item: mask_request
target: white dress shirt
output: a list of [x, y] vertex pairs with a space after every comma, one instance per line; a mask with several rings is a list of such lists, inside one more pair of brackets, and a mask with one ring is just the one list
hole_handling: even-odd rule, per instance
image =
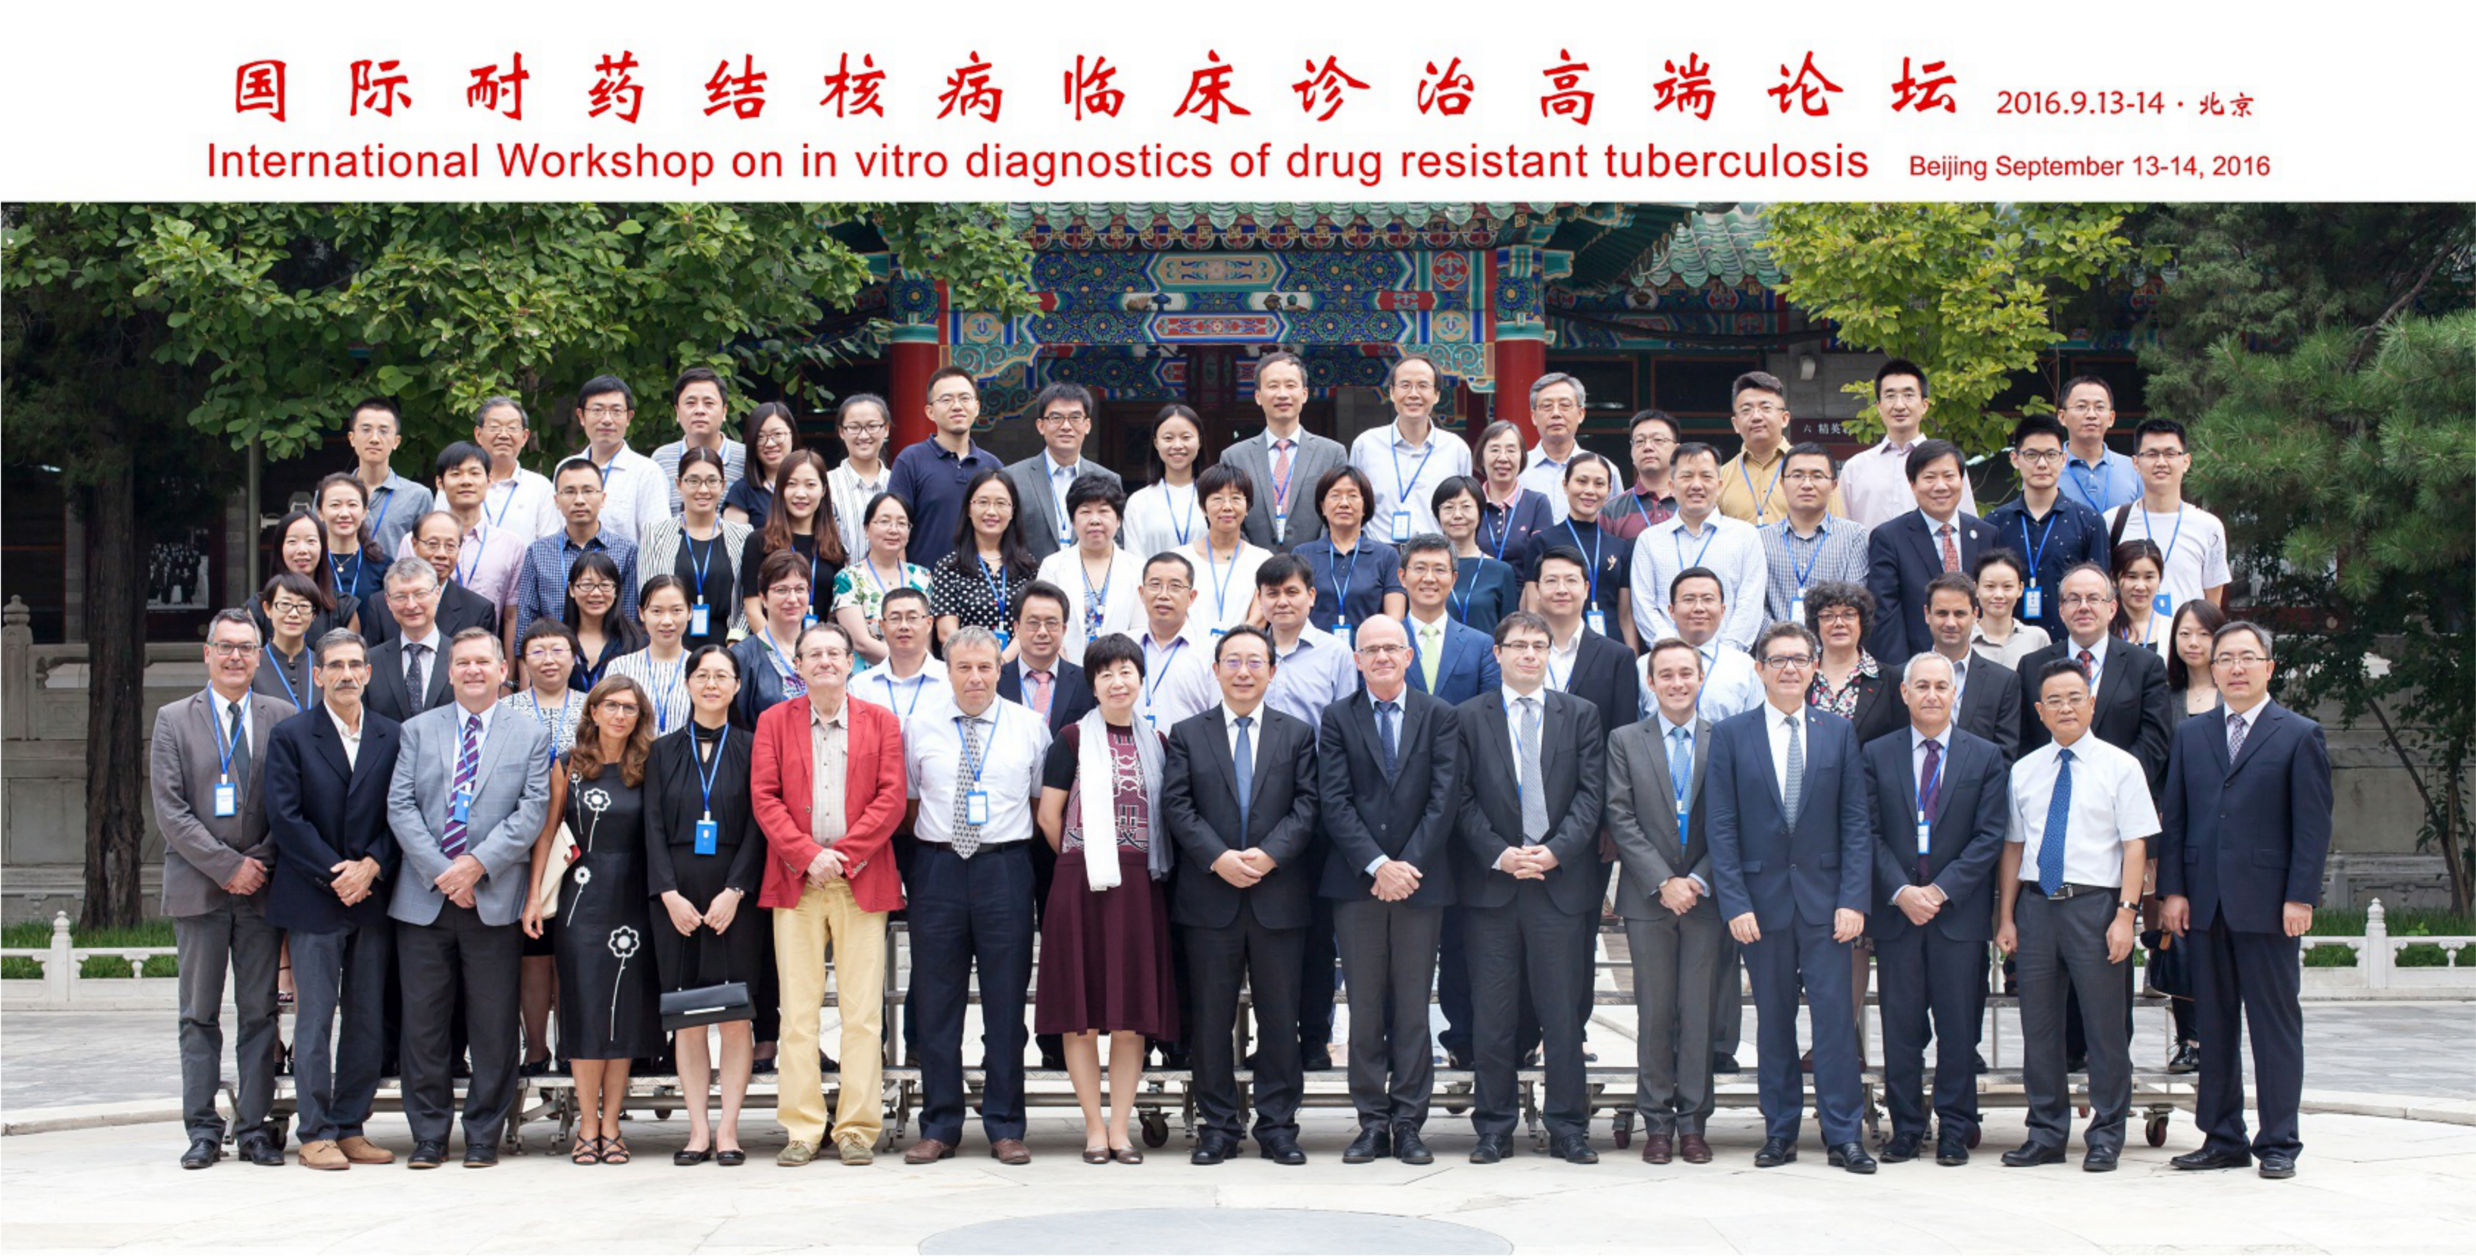
[[[982, 755], [977, 788], [987, 793], [987, 823], [980, 829], [982, 850], [1029, 839], [1033, 833], [1033, 803], [1040, 790], [1040, 773], [1052, 738], [1045, 722], [1022, 705], [997, 698], [978, 716]], [[936, 721], [922, 713], [905, 731], [906, 772], [918, 786], [917, 838], [924, 843], [948, 844], [960, 819], [955, 813], [958, 784], [964, 776], [966, 750], [961, 727], [964, 716], [950, 704]]]
[[[2257, 731], [2257, 723], [2269, 700], [2266, 692], [2250, 708], [2237, 712], [2231, 708], [2225, 708], [2226, 717], [2240, 717], [2246, 740], [2250, 740]], [[2231, 758], [2234, 751], [2231, 729], [2222, 729], [2220, 736], [2229, 740]], [[2229, 724], [2222, 717], [2221, 726]]]
[[494, 530], [509, 529], [526, 542], [563, 532], [565, 521], [557, 507], [552, 483], [542, 474], [520, 467], [511, 478], [491, 482], [485, 492], [483, 515]]
[[411, 648], [417, 646], [423, 648], [421, 659], [424, 692], [409, 694], [412, 708], [420, 709], [430, 682], [446, 664], [442, 651], [444, 642], [434, 620], [431, 628], [423, 637], [416, 639], [399, 639], [399, 657], [403, 679], [410, 691], [411, 672], [415, 655]]
[[2153, 542], [2166, 557], [2162, 579], [2152, 604], [2158, 615], [2171, 619], [2175, 609], [2190, 601], [2204, 597], [2205, 590], [2226, 585], [2230, 580], [2226, 528], [2216, 515], [2186, 502], [2173, 513], [2153, 514], [2138, 500], [2116, 507], [2104, 515], [2111, 534], [2125, 540], [2143, 539]]
[[[1848, 518], [1870, 527], [1885, 523], [1918, 506], [1906, 471], [1907, 458], [1915, 443], [1895, 447], [1889, 437], [1849, 458], [1842, 466], [1838, 486]], [[1974, 515], [1979, 514], [1973, 492], [1964, 475], [1959, 511]]]
[[[2161, 828], [2142, 765], [2130, 754], [2086, 732], [2068, 747], [2072, 753], [2072, 790], [2068, 808], [2063, 878], [2068, 883], [2114, 887], [2122, 885], [2124, 844], [2158, 835]], [[2006, 842], [2024, 845], [2019, 867], [2022, 883], [2036, 882], [2050, 802], [2061, 763], [2058, 754], [2062, 745], [2048, 744], [2024, 754], [2012, 767], [2009, 784], [2011, 807]]]
[[1774, 783], [1779, 786], [1784, 800], [1790, 779], [1789, 766], [1789, 732], [1794, 729], [1801, 744], [1803, 757], [1810, 766], [1813, 754], [1807, 728], [1807, 707], [1801, 704], [1795, 711], [1783, 712], [1766, 701], [1762, 709], [1774, 773]]
[[[1467, 442], [1461, 436], [1431, 425], [1426, 443], [1415, 445], [1402, 436], [1397, 421], [1360, 433], [1351, 443], [1348, 462], [1367, 477], [1376, 497], [1365, 525], [1370, 537], [1398, 543], [1418, 534], [1441, 532], [1430, 505], [1435, 490], [1447, 479], [1472, 473], [1472, 458]], [[1396, 509], [1408, 511], [1407, 530], [1399, 537], [1394, 536], [1393, 522]]]
[[[1697, 714], [1712, 724], [1753, 709], [1763, 704], [1765, 692], [1751, 656], [1716, 640], [1698, 646], [1697, 650], [1703, 661], [1704, 680], [1697, 698]], [[1650, 655], [1637, 656], [1637, 672], [1641, 699], [1640, 718], [1647, 719], [1658, 706], [1650, 678]]]
[[[1188, 625], [1199, 625], [1207, 643], [1244, 621], [1256, 593], [1256, 572], [1274, 553], [1241, 539], [1235, 553], [1211, 546], [1207, 538], [1199, 537], [1195, 543], [1179, 550], [1193, 565], [1197, 597], [1190, 606]], [[1312, 489], [1301, 486], [1294, 501], [1303, 509]]]
[[[1254, 781], [1254, 773], [1259, 763], [1264, 731], [1264, 722], [1267, 706], [1261, 703], [1251, 713], [1243, 714], [1251, 722], [1247, 728], [1246, 766], [1250, 782]], [[1241, 715], [1223, 703], [1220, 712], [1225, 734], [1235, 765], [1239, 752], [1239, 728], [1237, 723]]]
[[1678, 632], [1668, 612], [1670, 583], [1686, 568], [1699, 566], [1712, 570], [1721, 580], [1726, 608], [1718, 639], [1742, 651], [1749, 651], [1761, 627], [1768, 574], [1768, 558], [1759, 531], [1748, 522], [1713, 513], [1698, 534], [1688, 530], [1681, 514], [1645, 529], [1634, 541], [1628, 583], [1635, 622], [1646, 643]]
[[1142, 563], [1165, 551], [1180, 550], [1202, 539], [1206, 528], [1194, 483], [1176, 487], [1162, 481], [1136, 490], [1128, 499], [1123, 526], [1126, 548]]
[[[1525, 780], [1529, 758], [1534, 751], [1538, 756], [1544, 773], [1544, 748], [1530, 749], [1523, 745], [1526, 724], [1525, 701], [1537, 702], [1542, 745], [1545, 741], [1548, 719], [1546, 695], [1548, 689], [1544, 685], [1526, 695], [1507, 682], [1500, 689], [1509, 736], [1514, 751], [1511, 769], [1519, 791], [1540, 790], [1543, 785]], [[1499, 870], [1520, 844], [1515, 844], [1500, 854], [1495, 864]], [[1518, 824], [1521, 810], [1517, 803], [1516, 814]], [[1551, 834], [1554, 820], [1550, 817]]]
[[1147, 630], [1135, 640], [1144, 654], [1145, 674], [1137, 709], [1149, 728], [1164, 737], [1179, 723], [1219, 705], [1219, 690], [1212, 677], [1210, 645], [1196, 639], [1194, 623], [1189, 621], [1173, 639], [1155, 640]]
[[657, 464], [649, 457], [623, 444], [606, 465], [593, 461], [590, 447], [574, 456], [588, 459], [604, 472], [604, 501], [599, 520], [603, 530], [641, 546], [654, 524], [670, 516], [669, 497], [671, 487]]
[[361, 747], [367, 718], [367, 708], [363, 709], [360, 723], [348, 724], [331, 704], [326, 704], [326, 710], [331, 722], [342, 743], [347, 760], [348, 772], [357, 768], [358, 753]]
[[[2112, 634], [2102, 633], [2097, 640], [2085, 649], [2091, 653], [2092, 658], [2088, 667], [2089, 687], [2093, 702], [2097, 695], [2104, 675], [2107, 654], [2112, 638]], [[2085, 648], [2067, 635], [2064, 641], [2065, 659], [2076, 665], [2080, 664], [2079, 656]]]

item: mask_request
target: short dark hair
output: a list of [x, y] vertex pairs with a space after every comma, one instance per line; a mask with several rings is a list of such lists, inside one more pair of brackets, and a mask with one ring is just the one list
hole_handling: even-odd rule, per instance
[[1145, 561], [1141, 575], [1147, 576], [1152, 567], [1166, 563], [1174, 563], [1182, 569], [1187, 580], [1192, 583], [1194, 579], [1193, 563], [1188, 557], [1174, 550], [1157, 552]]
[[1412, 557], [1421, 554], [1441, 552], [1450, 560], [1455, 558], [1452, 542], [1439, 532], [1426, 532], [1413, 535], [1402, 545], [1401, 560], [1405, 567]]
[[1799, 639], [1810, 653], [1820, 654], [1819, 638], [1806, 626], [1792, 621], [1773, 622], [1757, 636], [1752, 656], [1759, 663], [1768, 653], [1768, 646], [1770, 642], [1783, 637], [1793, 637]]
[[2057, 658], [2047, 662], [2038, 669], [2034, 678], [2033, 695], [2038, 701], [2043, 699], [2046, 684], [2055, 677], [2068, 676], [2081, 683], [2085, 690], [2088, 684], [2088, 678], [2077, 663], [2068, 658]]
[[583, 410], [588, 399], [614, 393], [622, 396], [628, 409], [633, 410], [636, 404], [632, 389], [620, 378], [615, 375], [604, 373], [591, 378], [578, 388], [575, 400], [576, 410]]
[[578, 455], [563, 459], [555, 466], [552, 481], [553, 485], [570, 472], [589, 472], [596, 476], [597, 485], [603, 484], [604, 478], [603, 471], [586, 456]]
[[1400, 368], [1407, 363], [1414, 362], [1425, 364], [1434, 375], [1440, 388], [1444, 373], [1433, 359], [1424, 353], [1409, 351], [1401, 354], [1389, 365], [1383, 382], [1384, 389], [1388, 392], [1393, 388]]
[[366, 411], [377, 411], [385, 413], [398, 432], [402, 431], [401, 412], [397, 404], [388, 398], [374, 395], [360, 399], [348, 414], [348, 425], [362, 413]]
[[1785, 401], [1786, 391], [1784, 384], [1778, 377], [1767, 372], [1757, 370], [1739, 374], [1732, 383], [1730, 393], [1732, 406], [1739, 395], [1750, 390], [1758, 390], [1773, 393]]
[[777, 584], [789, 576], [796, 575], [812, 585], [811, 596], [813, 603], [814, 593], [811, 572], [812, 559], [790, 549], [770, 552], [759, 565], [755, 587], [751, 593], [762, 599]]
[[[1511, 434], [1516, 438], [1518, 447], [1522, 442], [1522, 429], [1511, 421], [1497, 420], [1486, 425], [1474, 440], [1470, 443], [1474, 456], [1483, 451], [1485, 447], [1501, 436]], [[1473, 472], [1473, 476], [1483, 480], [1483, 474]]]
[[1216, 462], [1199, 473], [1195, 479], [1196, 495], [1198, 502], [1207, 500], [1224, 490], [1234, 488], [1242, 494], [1251, 509], [1255, 499], [1256, 488], [1247, 472], [1225, 462]]
[[1140, 679], [1146, 672], [1143, 651], [1133, 639], [1122, 633], [1110, 633], [1091, 640], [1085, 646], [1082, 667], [1087, 677], [1096, 678], [1108, 667], [1121, 663], [1132, 664]]
[[1706, 442], [1681, 442], [1672, 453], [1670, 459], [1671, 469], [1689, 457], [1709, 457], [1716, 465], [1722, 462], [1716, 448]]
[[258, 597], [271, 613], [273, 599], [279, 593], [288, 593], [307, 602], [314, 613], [330, 606], [314, 581], [308, 577], [291, 571], [283, 571], [271, 575], [262, 586]]
[[1070, 615], [1072, 606], [1066, 592], [1048, 581], [1035, 580], [1025, 584], [1017, 591], [1012, 610], [1012, 620], [1020, 621], [1025, 614], [1029, 602], [1035, 598], [1051, 600], [1055, 603], [1062, 617]]
[[1263, 643], [1268, 656], [1275, 656], [1276, 652], [1269, 634], [1264, 630], [1253, 625], [1240, 623], [1231, 627], [1221, 634], [1214, 647], [1213, 658], [1216, 664], [1221, 660], [1231, 643], [1243, 637], [1257, 639]]
[[1719, 586], [1724, 603], [1727, 596], [1726, 583], [1716, 571], [1708, 567], [1699, 565], [1682, 569], [1671, 581], [1669, 589], [1669, 598], [1672, 603], [1676, 600], [1682, 584], [1688, 580], [1701, 579], [1708, 580]]
[[1950, 441], [1939, 439], [1929, 439], [1917, 443], [1907, 455], [1905, 467], [1907, 480], [1914, 484], [1933, 463], [1947, 457], [1951, 458], [1961, 475], [1966, 476], [1967, 462], [1959, 447]]
[[573, 653], [581, 654], [581, 647], [575, 631], [558, 619], [545, 616], [533, 618], [519, 637], [518, 644], [520, 653], [537, 639], [546, 638], [558, 638], [565, 642]]
[[702, 446], [691, 446], [682, 452], [677, 467], [677, 477], [683, 477], [690, 467], [700, 463], [712, 466], [718, 476], [727, 477], [727, 466], [721, 453]]
[[1069, 381], [1053, 381], [1042, 388], [1033, 400], [1030, 410], [1031, 417], [1037, 419], [1044, 416], [1049, 407], [1060, 402], [1071, 402], [1080, 407], [1087, 418], [1092, 418], [1098, 406], [1091, 391], [1081, 384]]
[[1836, 479], [1839, 470], [1838, 463], [1832, 456], [1828, 448], [1819, 442], [1803, 441], [1791, 445], [1783, 456], [1782, 468], [1784, 472], [1788, 462], [1800, 457], [1821, 457], [1825, 462], [1827, 471]]
[[675, 405], [690, 385], [698, 383], [707, 383], [714, 386], [719, 396], [727, 403], [729, 392], [727, 384], [718, 372], [708, 367], [698, 366], [685, 369], [678, 374], [672, 386], [672, 398]]
[[1308, 378], [1308, 370], [1305, 361], [1297, 354], [1284, 350], [1277, 350], [1263, 355], [1257, 360], [1255, 374], [1259, 380], [1266, 369], [1277, 365], [1288, 364], [1296, 367], [1303, 382]]
[[1998, 564], [2011, 568], [2016, 577], [2025, 581], [2029, 576], [2027, 564], [2021, 555], [2007, 547], [1995, 546], [1982, 551], [1970, 568], [1970, 575], [1974, 582], [1982, 581], [1985, 569]]
[[1572, 565], [1587, 578], [1591, 572], [1590, 562], [1580, 550], [1572, 546], [1559, 544], [1545, 549], [1534, 558], [1534, 572], [1542, 571], [1548, 562], [1553, 561]]
[[1678, 650], [1686, 652], [1694, 661], [1698, 672], [1703, 670], [1704, 666], [1698, 649], [1675, 636], [1667, 636], [1656, 640], [1645, 653], [1650, 662], [1650, 670], [1655, 671], [1657, 667], [1657, 658], [1663, 651]]
[[1305, 584], [1312, 590], [1315, 584], [1313, 569], [1307, 562], [1293, 554], [1274, 554], [1263, 561], [1256, 571], [1255, 582], [1258, 589], [1275, 589], [1294, 579]]
[[2184, 425], [2177, 421], [2161, 417], [2153, 417], [2142, 421], [2135, 429], [2136, 450], [2140, 440], [2153, 435], [2171, 435], [2179, 444], [2188, 446], [2189, 438]]
[[2237, 633], [2244, 633], [2253, 636], [2265, 655], [2275, 660], [2275, 647], [2272, 632], [2256, 622], [2248, 620], [2229, 620], [2212, 631], [2213, 648], [2220, 642]]
[[435, 475], [441, 477], [468, 462], [478, 462], [487, 470], [492, 463], [488, 453], [472, 442], [459, 440], [450, 443], [442, 449], [435, 463]]
[[2064, 381], [2058, 396], [2058, 403], [2068, 401], [2074, 391], [2083, 386], [2093, 386], [2102, 390], [2107, 396], [2107, 405], [2111, 410], [2114, 405], [2114, 397], [2111, 384], [2101, 377], [2089, 374], [2082, 374]]
[[970, 371], [957, 365], [949, 364], [935, 370], [927, 382], [923, 397], [924, 402], [934, 399], [938, 384], [945, 379], [960, 378], [972, 387], [976, 397], [978, 384]]
[[1815, 581], [1805, 589], [1804, 600], [1806, 618], [1802, 628], [1813, 630], [1819, 625], [1820, 615], [1824, 610], [1845, 607], [1855, 611], [1859, 619], [1859, 644], [1861, 648], [1872, 633], [1875, 609], [1873, 596], [1866, 587], [1852, 582], [1830, 581]]
[[1937, 575], [1928, 582], [1926, 588], [1926, 602], [1930, 608], [1935, 593], [1948, 591], [1957, 592], [1965, 595], [1973, 612], [1982, 611], [1975, 580], [1969, 576], [1956, 572], [1945, 572]]
[[1629, 438], [1645, 423], [1657, 423], [1665, 426], [1673, 440], [1682, 440], [1682, 430], [1678, 421], [1663, 410], [1652, 408], [1639, 411], [1630, 419], [1627, 430]]
[[911, 586], [899, 586], [892, 590], [885, 592], [880, 602], [879, 614], [881, 620], [888, 606], [897, 601], [916, 601], [920, 603], [924, 612], [929, 610], [932, 606], [927, 592]]
[[1430, 507], [1432, 512], [1440, 516], [1444, 505], [1452, 500], [1466, 495], [1484, 507], [1485, 501], [1484, 483], [1474, 476], [1459, 475], [1446, 478], [1440, 482], [1431, 495]]
[[1553, 632], [1543, 616], [1532, 612], [1517, 610], [1507, 614], [1499, 620], [1493, 631], [1492, 640], [1496, 646], [1502, 647], [1513, 633], [1525, 631], [1537, 633], [1548, 637], [1553, 643]]
[[1874, 378], [1875, 393], [1879, 396], [1886, 378], [1896, 376], [1908, 376], [1916, 379], [1921, 397], [1929, 394], [1928, 378], [1924, 370], [1912, 361], [1896, 357], [1890, 359], [1878, 368]]
[[1362, 527], [1366, 524], [1366, 516], [1374, 510], [1374, 492], [1370, 481], [1363, 471], [1345, 462], [1329, 470], [1319, 479], [1315, 491], [1314, 502], [1318, 519], [1323, 520], [1323, 505], [1328, 495], [1344, 481], [1353, 484], [1361, 497]]
[[[740, 662], [723, 643], [709, 642], [689, 651], [682, 667], [685, 673], [692, 674], [701, 668], [702, 662], [709, 657], [718, 656], [727, 663], [735, 678], [741, 675]], [[822, 626], [842, 634], [849, 645], [849, 634], [839, 625], [829, 621], [820, 621], [803, 628], [799, 638], [804, 639], [809, 629]], [[799, 639], [795, 639], [793, 649], [796, 656]]]
[[1577, 452], [1569, 459], [1563, 470], [1561, 482], [1569, 483], [1577, 471], [1594, 464], [1604, 466], [1612, 489], [1619, 481], [1613, 462], [1596, 452], [1585, 449]]
[[1105, 503], [1116, 515], [1123, 516], [1127, 497], [1117, 477], [1101, 472], [1086, 472], [1077, 476], [1070, 484], [1065, 499], [1067, 511], [1070, 518], [1085, 505], [1093, 503]]
[[501, 663], [506, 663], [506, 654], [502, 641], [496, 631], [474, 624], [461, 629], [450, 638], [446, 654], [452, 659], [454, 648], [467, 641], [485, 641], [491, 646], [494, 659]]
[[2059, 443], [2068, 445], [2069, 435], [2064, 426], [2051, 416], [2039, 415], [2024, 417], [2014, 425], [2009, 438], [2011, 447], [2016, 450], [2030, 437], [2041, 435], [2053, 436]]

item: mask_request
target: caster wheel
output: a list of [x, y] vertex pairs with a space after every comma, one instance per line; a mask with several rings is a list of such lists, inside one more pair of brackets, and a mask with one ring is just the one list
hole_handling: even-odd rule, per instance
[[657, 1122], [666, 1121], [669, 1117], [671, 1112], [667, 1109], [663, 1108], [658, 1108], [653, 1111], [654, 1118]]
[[2169, 1121], [2167, 1116], [2152, 1116], [2145, 1125], [2145, 1137], [2147, 1144], [2153, 1148], [2163, 1146], [2167, 1138]]
[[1147, 1148], [1158, 1149], [1166, 1145], [1169, 1136], [1168, 1125], [1165, 1117], [1157, 1114], [1148, 1114], [1141, 1118], [1141, 1137]]

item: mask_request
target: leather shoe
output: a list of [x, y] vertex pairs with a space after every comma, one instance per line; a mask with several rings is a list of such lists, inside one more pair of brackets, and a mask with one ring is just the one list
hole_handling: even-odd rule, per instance
[[2061, 1148], [2043, 1146], [2034, 1142], [2029, 1142], [2003, 1154], [2000, 1159], [2003, 1166], [2017, 1168], [2064, 1162], [2064, 1152]]
[[2095, 1173], [2111, 1172], [2117, 1169], [2119, 1158], [2119, 1150], [2102, 1148], [2086, 1150], [2083, 1163], [2083, 1171]]
[[394, 1154], [360, 1135], [342, 1137], [338, 1143], [341, 1151], [349, 1161], [360, 1164], [379, 1165], [392, 1164], [395, 1158]]
[[1881, 1147], [1879, 1158], [1883, 1163], [1900, 1163], [1910, 1161], [1919, 1155], [1923, 1142], [1922, 1134], [1917, 1132], [1897, 1133]]
[[1345, 1164], [1358, 1165], [1369, 1163], [1391, 1155], [1391, 1138], [1388, 1129], [1380, 1125], [1372, 1125], [1363, 1128], [1357, 1138], [1345, 1149], [1342, 1160]]
[[1877, 1171], [1877, 1160], [1865, 1150], [1862, 1142], [1852, 1141], [1829, 1148], [1826, 1161], [1832, 1166], [1841, 1167], [1852, 1173], [1871, 1175]]
[[1031, 1160], [1031, 1156], [1026, 1145], [1018, 1138], [1003, 1138], [992, 1142], [990, 1156], [1005, 1165], [1016, 1166], [1028, 1164]]
[[2293, 1178], [2296, 1172], [2295, 1161], [2291, 1155], [2276, 1153], [2262, 1155], [2258, 1175], [2263, 1179], [2279, 1180]]
[[474, 1169], [494, 1167], [498, 1162], [498, 1154], [494, 1144], [468, 1143], [464, 1155], [462, 1164], [465, 1168]]
[[2199, 1069], [2198, 1046], [2192, 1042], [2186, 1041], [2179, 1043], [2170, 1056], [2166, 1068], [2169, 1073], [2178, 1074], [2193, 1073]]
[[1476, 1164], [1496, 1164], [1510, 1156], [1512, 1152], [1510, 1137], [1481, 1136], [1469, 1155], [1469, 1162]]
[[1392, 1141], [1394, 1155], [1405, 1164], [1425, 1166], [1434, 1163], [1434, 1154], [1424, 1142], [1419, 1129], [1409, 1126], [1397, 1126], [1394, 1131]]
[[444, 1143], [435, 1141], [417, 1141], [408, 1159], [408, 1168], [415, 1170], [429, 1170], [442, 1166], [446, 1159]]
[[1765, 1141], [1755, 1156], [1755, 1167], [1763, 1169], [1773, 1168], [1796, 1161], [1797, 1153], [1794, 1143], [1786, 1139], [1772, 1138]]
[[923, 1138], [904, 1153], [904, 1163], [912, 1165], [921, 1165], [952, 1158], [955, 1153], [955, 1146], [936, 1139]]
[[1551, 1155], [1572, 1164], [1581, 1165], [1595, 1165], [1599, 1160], [1587, 1137], [1574, 1135], [1555, 1138], [1551, 1144]]
[[1685, 1163], [1698, 1165], [1711, 1163], [1713, 1153], [1702, 1132], [1682, 1133], [1678, 1139], [1678, 1155]]
[[1741, 1070], [1737, 1060], [1733, 1053], [1714, 1053], [1712, 1060], [1712, 1072], [1716, 1075], [1738, 1074]]
[[337, 1142], [325, 1140], [312, 1140], [304, 1143], [299, 1152], [300, 1166], [315, 1170], [349, 1170], [352, 1162], [344, 1156]]
[[1965, 1165], [1970, 1157], [1966, 1140], [1955, 1134], [1944, 1134], [1938, 1141], [1936, 1160], [1939, 1166], [1953, 1167]]
[[1258, 1138], [1259, 1156], [1283, 1166], [1298, 1166], [1306, 1163], [1307, 1158], [1295, 1139], [1285, 1135]]
[[221, 1158], [221, 1143], [218, 1138], [202, 1137], [193, 1140], [180, 1160], [180, 1165], [186, 1170], [199, 1170], [209, 1167]]
[[281, 1167], [286, 1161], [282, 1146], [272, 1137], [259, 1135], [242, 1138], [238, 1145], [238, 1155], [252, 1164], [264, 1167]]
[[1302, 1052], [1301, 1059], [1301, 1071], [1330, 1071], [1336, 1068], [1330, 1050], [1320, 1049]]
[[1200, 1166], [1212, 1166], [1221, 1164], [1238, 1152], [1235, 1140], [1223, 1135], [1214, 1134], [1201, 1137], [1190, 1156], [1190, 1163]]
[[1669, 1164], [1674, 1159], [1674, 1139], [1666, 1133], [1653, 1133], [1645, 1136], [1641, 1157], [1645, 1163], [1659, 1165]]
[[2168, 1165], [2179, 1170], [2208, 1170], [2242, 1168], [2249, 1165], [2252, 1161], [2248, 1152], [2240, 1150], [2214, 1150], [2206, 1145], [2199, 1149], [2171, 1158]]

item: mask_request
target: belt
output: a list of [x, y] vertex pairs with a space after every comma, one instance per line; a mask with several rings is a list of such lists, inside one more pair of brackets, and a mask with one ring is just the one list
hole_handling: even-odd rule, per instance
[[2103, 885], [2064, 883], [2050, 891], [2035, 883], [2024, 883], [2023, 887], [2051, 901], [2068, 900], [2081, 895], [2120, 895], [2120, 887]]

